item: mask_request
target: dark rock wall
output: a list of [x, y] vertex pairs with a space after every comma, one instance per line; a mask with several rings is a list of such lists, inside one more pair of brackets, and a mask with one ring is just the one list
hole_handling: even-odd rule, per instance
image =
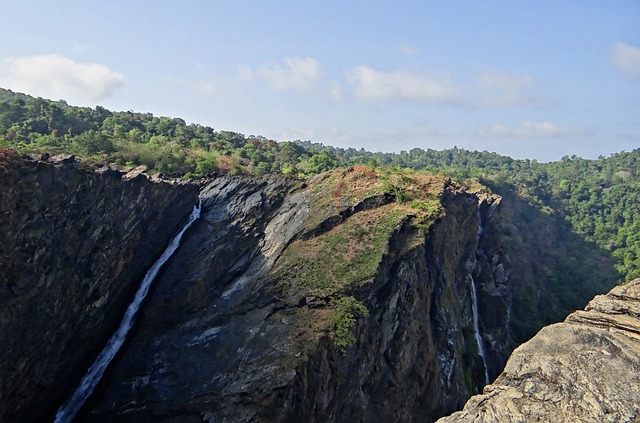
[[515, 344], [511, 338], [511, 323], [512, 299], [513, 295], [511, 287], [513, 269], [503, 250], [501, 236], [501, 212], [503, 199], [480, 194], [478, 210], [480, 225], [478, 235], [478, 244], [476, 252], [476, 263], [472, 273], [477, 285], [478, 305], [480, 320], [479, 324], [484, 345], [489, 355], [488, 360], [488, 372], [490, 380], [494, 380], [502, 370]]
[[131, 338], [80, 416], [80, 421], [168, 421], [174, 418], [187, 421], [426, 421], [457, 409], [484, 384], [484, 370], [476, 345], [471, 308], [471, 277], [476, 277], [482, 301], [490, 299], [494, 304], [483, 336], [491, 352], [490, 362], [502, 363], [508, 352], [499, 344], [506, 341], [509, 299], [499, 245], [486, 245], [499, 222], [494, 213], [499, 204], [497, 198], [466, 193], [450, 187], [444, 197], [446, 214], [426, 235], [407, 224], [397, 227], [374, 281], [352, 293], [368, 307], [371, 313], [357, 328], [358, 343], [343, 353], [334, 349], [321, 319], [329, 314], [326, 300], [306, 297], [292, 289], [277, 289], [268, 275], [280, 253], [293, 238], [306, 236], [305, 224], [309, 208], [310, 188], [292, 189], [289, 181], [281, 178], [236, 178], [218, 178], [202, 192], [204, 213], [152, 291]]
[[286, 299], [280, 301], [263, 285], [270, 280], [263, 278], [288, 241], [302, 229], [306, 212], [303, 193], [294, 193], [285, 197], [289, 189], [289, 181], [282, 178], [263, 178], [230, 177], [216, 179], [202, 191], [203, 207], [201, 216], [165, 271], [157, 280], [128, 342], [79, 417], [80, 421], [130, 421], [161, 420], [177, 414], [184, 422], [193, 417], [197, 422], [208, 415], [223, 415], [231, 421], [249, 420], [261, 405], [259, 399], [269, 398], [274, 385], [287, 384], [295, 367], [279, 362], [287, 350], [292, 325], [283, 324], [280, 310], [291, 308]]
[[[488, 258], [485, 250], [479, 249], [480, 216], [484, 214], [487, 219], [484, 234], [494, 231], [496, 222], [488, 220], [500, 201], [496, 199], [483, 200], [478, 207], [478, 197], [460, 192], [449, 192], [444, 199], [446, 214], [424, 238], [414, 229], [407, 225], [399, 230], [391, 241], [390, 253], [381, 265], [376, 281], [356, 294], [368, 307], [372, 315], [358, 327], [358, 344], [343, 354], [321, 344], [303, 367], [299, 369], [285, 400], [273, 408], [281, 415], [267, 415], [258, 420], [305, 421], [355, 421], [424, 422], [459, 409], [469, 396], [479, 391], [484, 383], [484, 367], [477, 351], [471, 308], [470, 281], [474, 274], [483, 296], [500, 305], [493, 313], [493, 324], [486, 325], [485, 339], [506, 343], [508, 314], [498, 315], [506, 310], [510, 299], [503, 285], [507, 280], [496, 281], [492, 274], [499, 273], [500, 264], [498, 252]], [[508, 347], [495, 347], [490, 352], [491, 373], [503, 363], [509, 352]], [[485, 292], [484, 287], [495, 287], [495, 291]]]
[[[355, 332], [357, 343], [344, 351], [335, 349], [330, 335], [331, 298], [313, 297], [294, 284], [277, 284], [272, 277], [279, 256], [293, 240], [311, 240], [364, 210], [377, 209], [395, 200], [389, 195], [375, 195], [335, 211], [331, 206], [325, 216], [314, 216], [314, 187], [282, 177], [217, 177], [200, 191], [204, 211], [155, 282], [125, 345], [78, 417], [78, 421], [292, 422], [354, 421], [427, 422], [461, 408], [470, 396], [483, 390], [486, 368], [478, 353], [472, 307], [472, 280], [477, 288], [480, 333], [491, 381], [501, 372], [514, 345], [510, 334], [523, 332], [522, 307], [528, 297], [516, 298], [535, 276], [547, 244], [525, 240], [506, 243], [502, 216], [502, 198], [482, 192], [472, 193], [446, 182], [442, 202], [446, 213], [425, 232], [411, 225], [409, 216], [395, 228], [373, 280], [348, 292], [366, 305], [371, 315], [359, 320]], [[184, 223], [199, 193], [195, 186], [151, 182], [143, 175], [127, 178], [115, 171], [96, 173], [82, 170], [74, 161], [52, 163], [0, 158], [0, 383], [0, 421], [47, 421], [75, 386], [117, 325], [145, 272]], [[473, 421], [477, 409], [497, 421], [509, 417], [500, 410], [521, 407], [516, 399], [534, 392], [533, 399], [545, 398], [549, 375], [520, 392], [521, 365], [516, 364], [459, 416]], [[512, 362], [534, 366], [536, 343]], [[598, 397], [588, 405], [604, 416], [613, 409], [606, 404], [598, 409]], [[536, 417], [532, 409], [522, 408], [514, 416]], [[566, 365], [569, 377], [581, 365], [579, 360]], [[553, 418], [570, 411], [558, 405]], [[635, 390], [629, 402], [621, 402], [623, 408], [637, 400]], [[577, 313], [569, 323], [591, 316]], [[511, 245], [510, 262], [502, 250]], [[596, 324], [608, 330], [605, 317]], [[580, 346], [593, 337], [581, 337]], [[549, 388], [559, 399], [558, 388]], [[630, 416], [626, 408], [618, 415]]]
[[69, 394], [117, 326], [139, 283], [150, 265], [155, 261], [184, 222], [197, 200], [197, 187], [154, 183], [142, 176], [125, 181], [120, 173], [112, 171], [98, 173], [82, 170], [71, 160], [54, 164], [23, 160], [0, 167], [0, 346], [0, 421], [41, 421], [51, 418], [60, 404]]

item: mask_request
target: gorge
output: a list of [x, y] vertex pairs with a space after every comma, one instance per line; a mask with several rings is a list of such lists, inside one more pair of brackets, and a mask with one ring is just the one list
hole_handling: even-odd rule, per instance
[[[283, 178], [217, 178], [202, 191], [203, 216], [154, 287], [134, 335], [107, 376], [107, 385], [122, 388], [98, 390], [87, 406], [90, 411], [79, 417], [89, 421], [138, 420], [150, 415], [179, 415], [184, 419], [251, 421], [310, 421], [350, 419], [367, 420], [374, 418], [408, 420], [456, 409], [484, 380], [484, 367], [475, 347], [471, 301], [471, 273], [495, 289], [493, 300], [497, 305], [508, 302], [508, 294], [492, 276], [500, 265], [499, 254], [489, 251], [478, 261], [478, 229], [480, 212], [490, 221], [499, 199], [468, 194], [443, 179], [429, 180], [435, 190], [441, 190], [446, 213], [428, 236], [411, 225], [410, 216], [389, 196], [377, 194], [354, 198], [353, 203], [320, 212], [317, 204], [351, 175], [322, 175], [297, 189]], [[362, 234], [363, 245], [384, 242], [376, 252], [352, 243], [343, 258], [364, 268], [370, 255], [374, 264], [367, 274], [354, 276], [352, 284], [340, 288], [325, 287], [321, 272], [341, 273], [340, 281], [352, 278], [352, 268], [340, 269], [341, 259], [324, 267], [330, 256], [316, 264], [305, 247], [318, 243], [320, 248], [351, 233], [359, 233], [366, 225], [384, 233], [381, 240], [372, 239], [373, 234]], [[358, 320], [356, 343], [343, 351], [331, 347], [330, 319], [334, 299], [349, 293], [369, 309], [369, 318]], [[506, 304], [493, 317], [499, 324], [483, 331], [498, 340], [496, 349], [489, 352], [496, 363], [506, 358]], [[304, 264], [296, 262], [297, 254], [310, 257]], [[141, 353], [149, 357], [145, 364], [136, 359]], [[365, 176], [351, 182], [368, 183]], [[331, 254], [342, 254], [336, 247]]]
[[[362, 169], [334, 170], [303, 180], [281, 176], [217, 176], [197, 184], [154, 181], [144, 175], [104, 168], [97, 173], [72, 159], [35, 161], [3, 149], [0, 156], [0, 226], [6, 241], [1, 245], [0, 318], [3, 349], [0, 372], [0, 421], [50, 421], [113, 333], [148, 270], [187, 221], [193, 205], [201, 201], [201, 215], [184, 234], [180, 245], [156, 276], [127, 339], [75, 421], [240, 421], [431, 421], [463, 408], [465, 402], [501, 373], [516, 342], [523, 309], [515, 307], [537, 290], [537, 302], [557, 302], [559, 288], [539, 265], [564, 235], [543, 224], [533, 227], [516, 217], [532, 212], [507, 193], [499, 195], [482, 186], [466, 186], [441, 176], [394, 174]], [[584, 269], [613, 266], [604, 252], [589, 251], [596, 259]], [[592, 291], [575, 292], [577, 302], [591, 299]], [[638, 314], [632, 306], [618, 306], [635, 319]], [[611, 281], [603, 281], [594, 288], [606, 293]], [[540, 235], [550, 244], [534, 242]], [[504, 372], [495, 384], [505, 383]], [[537, 214], [537, 224], [548, 218]], [[608, 325], [602, 315], [598, 326]]]

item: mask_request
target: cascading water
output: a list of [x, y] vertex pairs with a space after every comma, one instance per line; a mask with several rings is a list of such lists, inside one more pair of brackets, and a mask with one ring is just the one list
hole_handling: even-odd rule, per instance
[[59, 409], [55, 417], [55, 423], [64, 423], [72, 421], [84, 403], [91, 394], [103, 375], [105, 370], [124, 342], [129, 331], [132, 326], [134, 318], [154, 279], [163, 265], [172, 255], [178, 247], [183, 234], [200, 215], [201, 201], [193, 210], [186, 225], [181, 230], [172, 240], [162, 255], [147, 272], [132, 302], [128, 307], [124, 317], [117, 331], [112, 335], [107, 344], [85, 375], [73, 393]]
[[487, 360], [486, 353], [483, 340], [480, 333], [479, 316], [477, 296], [477, 289], [476, 284], [473, 278], [471, 279], [472, 289], [472, 303], [473, 319], [475, 332], [475, 336], [478, 347], [479, 353], [482, 359], [484, 367], [485, 377], [485, 382], [487, 385], [490, 384], [490, 379], [488, 371]]

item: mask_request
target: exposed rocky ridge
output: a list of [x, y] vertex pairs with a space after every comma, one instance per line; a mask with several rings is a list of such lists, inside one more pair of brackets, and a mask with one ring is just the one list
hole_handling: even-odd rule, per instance
[[41, 421], [50, 418], [86, 370], [115, 328], [146, 270], [161, 253], [197, 201], [197, 187], [154, 183], [142, 175], [126, 180], [121, 173], [108, 170], [102, 173], [85, 170], [71, 157], [50, 163], [23, 158], [4, 148], [0, 153], [0, 319], [0, 421]]
[[[274, 285], [274, 267], [282, 252], [296, 239], [308, 239], [330, 230], [337, 223], [388, 203], [386, 196], [362, 200], [362, 206], [351, 204], [322, 211], [327, 217], [315, 216], [313, 187], [295, 187], [292, 181], [278, 177], [263, 178], [229, 177], [216, 179], [201, 192], [204, 212], [155, 284], [133, 334], [78, 420], [85, 421], [316, 421], [424, 421], [455, 410], [484, 383], [484, 369], [475, 344], [470, 291], [472, 276], [480, 288], [480, 300], [487, 316], [481, 323], [494, 374], [510, 351], [507, 336], [509, 298], [506, 273], [498, 243], [490, 239], [498, 224], [499, 197], [466, 192], [446, 183], [442, 198], [445, 214], [424, 233], [406, 219], [393, 230], [373, 280], [348, 292], [366, 304], [371, 314], [356, 327], [357, 343], [343, 353], [333, 347], [327, 321], [331, 298], [309, 296], [302, 287]], [[310, 219], [318, 222], [318, 229], [307, 227]]]
[[494, 383], [484, 388], [483, 394], [472, 397], [462, 410], [440, 420], [439, 423], [469, 422], [527, 422], [531, 421], [584, 422], [640, 422], [640, 278], [625, 285], [616, 287], [607, 294], [595, 297], [583, 311], [576, 311], [563, 322], [543, 328], [536, 336], [515, 350], [506, 365], [504, 371]]

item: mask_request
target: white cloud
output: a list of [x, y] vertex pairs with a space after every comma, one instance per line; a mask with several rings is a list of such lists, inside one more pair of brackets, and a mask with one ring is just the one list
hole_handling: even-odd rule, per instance
[[583, 128], [563, 128], [549, 122], [537, 122], [523, 121], [516, 127], [510, 128], [501, 124], [495, 124], [479, 128], [475, 131], [477, 135], [484, 136], [489, 136], [511, 138], [557, 138], [586, 133], [587, 131]]
[[73, 46], [73, 50], [77, 52], [82, 52], [88, 50], [89, 46], [85, 44], [75, 43]]
[[262, 65], [254, 70], [250, 67], [246, 65], [238, 65], [238, 79], [245, 81], [256, 79], [260, 79], [264, 80], [269, 88], [275, 91], [284, 91], [288, 90], [301, 91], [309, 91], [321, 77], [321, 67], [317, 60], [310, 57], [285, 57], [283, 66], [278, 63], [273, 63]]
[[196, 82], [196, 90], [202, 94], [209, 96], [211, 96], [215, 95], [217, 91], [214, 83], [209, 81], [208, 81], [203, 80], [201, 81]]
[[13, 90], [52, 99], [64, 99], [72, 102], [76, 101], [83, 103], [100, 101], [110, 96], [123, 85], [125, 78], [121, 73], [116, 72], [101, 64], [89, 63], [79, 63], [69, 58], [55, 54], [10, 58], [4, 60], [0, 72], [0, 85]]
[[332, 140], [339, 145], [345, 146], [349, 146], [353, 141], [352, 135], [348, 132], [340, 128], [332, 127], [328, 129], [328, 133]]
[[479, 128], [475, 131], [477, 135], [486, 136], [511, 136], [516, 132], [501, 124], [491, 124], [493, 125], [484, 126]]
[[444, 103], [452, 103], [458, 101], [462, 91], [462, 89], [454, 84], [450, 76], [446, 74], [423, 73], [403, 71], [383, 72], [364, 66], [359, 66], [347, 70], [347, 79], [353, 85], [355, 96], [364, 101], [384, 101], [400, 99], [406, 99], [421, 102]]
[[507, 108], [527, 106], [540, 106], [543, 102], [531, 93], [533, 86], [533, 79], [529, 74], [513, 75], [502, 72], [493, 72], [482, 75], [478, 80], [478, 85], [480, 97], [480, 105], [484, 107], [497, 108]]
[[640, 79], [640, 48], [631, 46], [624, 43], [617, 43], [612, 48], [612, 61], [615, 67], [622, 73], [629, 78], [636, 79]]
[[343, 92], [341, 84], [337, 81], [332, 81], [329, 87], [329, 95], [331, 99], [336, 100], [341, 100], [343, 97]]
[[165, 80], [173, 84], [196, 92], [203, 95], [208, 96], [213, 96], [217, 94], [217, 87], [215, 83], [211, 81], [205, 79], [192, 81], [181, 78], [167, 76]]
[[429, 120], [419, 119], [413, 122], [413, 130], [415, 135], [430, 137], [447, 138], [458, 136], [454, 134], [446, 132], [433, 125]]
[[239, 64], [238, 66], [237, 64], [237, 78], [241, 81], [248, 81], [254, 78], [254, 73], [251, 68], [247, 65], [243, 64]]
[[312, 128], [289, 127], [289, 128], [280, 134], [279, 139], [286, 140], [311, 140], [315, 139], [316, 131]]
[[418, 49], [412, 46], [404, 44], [405, 45], [400, 45], [398, 49], [403, 54], [407, 56], [414, 56], [418, 53]]

